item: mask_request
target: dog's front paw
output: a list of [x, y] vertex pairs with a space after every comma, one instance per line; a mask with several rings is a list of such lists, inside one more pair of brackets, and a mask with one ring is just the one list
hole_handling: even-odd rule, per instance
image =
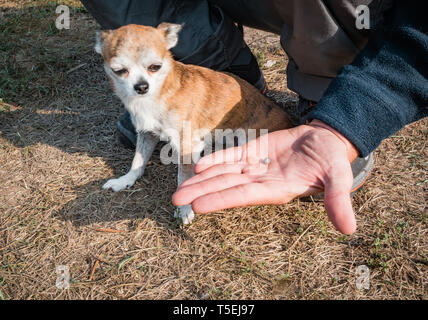
[[192, 222], [194, 218], [194, 213], [190, 204], [186, 206], [181, 206], [176, 208], [174, 215], [175, 218], [180, 218], [183, 224], [186, 225], [192, 223]]
[[106, 182], [103, 186], [103, 189], [111, 189], [115, 192], [117, 192], [125, 189], [130, 187], [135, 184], [135, 180], [128, 176], [126, 175], [116, 179], [111, 179]]

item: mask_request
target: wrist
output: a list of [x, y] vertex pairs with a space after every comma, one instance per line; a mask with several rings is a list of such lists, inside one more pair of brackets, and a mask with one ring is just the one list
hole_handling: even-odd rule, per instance
[[315, 119], [309, 123], [309, 126], [316, 128], [321, 128], [327, 130], [328, 130], [339, 138], [344, 144], [345, 145], [348, 158], [349, 161], [352, 162], [359, 156], [359, 153], [355, 146], [343, 135], [335, 129], [323, 122], [319, 120]]

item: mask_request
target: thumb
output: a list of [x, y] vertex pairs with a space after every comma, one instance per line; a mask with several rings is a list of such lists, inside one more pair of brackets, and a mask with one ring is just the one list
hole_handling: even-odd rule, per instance
[[356, 231], [356, 221], [352, 206], [350, 194], [352, 186], [353, 178], [351, 167], [349, 163], [345, 163], [341, 166], [337, 166], [336, 168], [332, 169], [325, 183], [324, 200], [324, 205], [330, 220], [336, 228], [338, 230], [344, 234], [350, 235]]

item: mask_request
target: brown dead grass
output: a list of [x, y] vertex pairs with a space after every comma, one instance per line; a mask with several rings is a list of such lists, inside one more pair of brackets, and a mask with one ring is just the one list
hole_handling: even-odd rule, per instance
[[[376, 153], [376, 167], [366, 186], [354, 197], [354, 208], [357, 213], [358, 231], [351, 237], [341, 236], [329, 223], [321, 204], [295, 201], [287, 205], [246, 208], [197, 217], [192, 225], [182, 228], [175, 223], [170, 197], [176, 187], [176, 167], [162, 165], [156, 153], [143, 178], [132, 189], [116, 194], [100, 189], [106, 179], [127, 172], [133, 153], [124, 149], [115, 137], [115, 121], [122, 111], [119, 103], [112, 95], [102, 70], [101, 61], [92, 51], [95, 23], [87, 14], [78, 10], [73, 15], [72, 30], [50, 33], [51, 20], [44, 18], [29, 32], [26, 26], [41, 17], [38, 12], [11, 6], [17, 1], [6, 1], [0, 25], [9, 24], [8, 35], [15, 44], [0, 51], [9, 70], [9, 82], [1, 88], [3, 101], [0, 113], [0, 299], [321, 299], [427, 299], [427, 161], [427, 119], [410, 125], [383, 143]], [[285, 70], [287, 59], [279, 45], [278, 37], [247, 29], [247, 39], [262, 65], [273, 95], [291, 112], [295, 109], [296, 95], [286, 89]], [[371, 273], [371, 289], [360, 291], [355, 287], [356, 266], [368, 265]], [[60, 290], [55, 287], [57, 265], [68, 265], [72, 279], [70, 290]], [[17, 14], [23, 15], [18, 25], [12, 26]], [[46, 12], [53, 15], [53, 7], [47, 7]]]

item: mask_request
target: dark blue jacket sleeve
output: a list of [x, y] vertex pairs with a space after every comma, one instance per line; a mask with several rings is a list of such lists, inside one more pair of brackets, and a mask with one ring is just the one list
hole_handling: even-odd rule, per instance
[[317, 105], [307, 116], [307, 120], [318, 119], [326, 123], [340, 132], [350, 140], [359, 151], [361, 156], [366, 156], [376, 148], [383, 140], [410, 123], [428, 116], [428, 21], [425, 1], [396, 1], [394, 7], [383, 24], [372, 32], [367, 45], [356, 58], [353, 63], [344, 67], [333, 81], [322, 98]]

